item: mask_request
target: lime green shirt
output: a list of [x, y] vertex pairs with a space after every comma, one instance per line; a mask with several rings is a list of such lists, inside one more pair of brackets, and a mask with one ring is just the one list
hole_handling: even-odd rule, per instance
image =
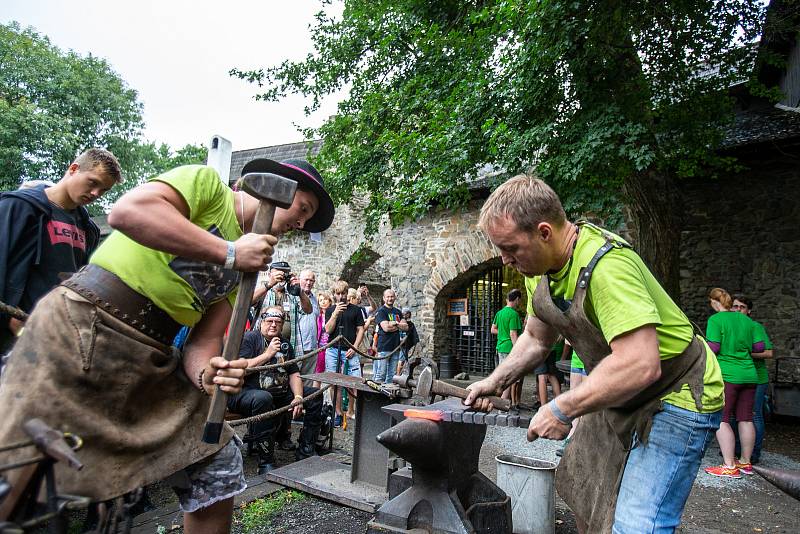
[[[679, 355], [685, 350], [694, 335], [692, 326], [688, 319], [667, 294], [637, 254], [629, 248], [613, 248], [596, 264], [584, 305], [584, 310], [588, 318], [601, 332], [607, 342], [646, 325], [655, 325], [661, 359], [666, 360]], [[550, 292], [554, 298], [572, 299], [580, 270], [586, 266], [605, 241], [602, 231], [598, 227], [588, 224], [582, 225], [572, 259], [561, 271], [551, 276]], [[724, 385], [719, 367], [712, 351], [707, 346], [707, 358], [702, 399], [703, 413], [719, 411], [724, 405]], [[681, 391], [664, 396], [661, 400], [687, 410], [698, 411], [688, 386], [684, 384]], [[534, 292], [540, 280], [539, 276], [526, 278], [526, 288], [528, 292], [528, 314], [535, 315], [532, 305]], [[620, 241], [625, 241], [615, 236]]]
[[522, 325], [520, 317], [516, 310], [507, 305], [497, 312], [493, 320], [493, 324], [497, 326], [498, 331], [496, 349], [498, 353], [509, 353], [513, 345], [510, 336], [510, 331], [515, 330], [519, 336], [522, 330]]
[[[753, 359], [758, 379], [758, 384], [767, 384], [769, 381], [769, 377], [766, 362], [764, 359]], [[764, 327], [761, 323], [754, 321], [756, 334], [755, 336], [756, 342], [763, 340], [765, 344], [765, 350], [773, 350], [773, 345], [766, 332]]]
[[576, 369], [585, 369], [585, 367], [577, 352], [573, 349], [571, 357], [571, 368]]
[[708, 341], [717, 343], [721, 346], [717, 356], [724, 381], [733, 384], [758, 384], [758, 377], [751, 351], [753, 344], [763, 339], [756, 339], [757, 332], [755, 322], [742, 313], [730, 311], [722, 311], [710, 316], [707, 324], [706, 335]]
[[[196, 324], [211, 305], [226, 297], [233, 306], [239, 278], [239, 272], [225, 269], [221, 266], [181, 257], [152, 249], [138, 243], [119, 231], [114, 231], [100, 246], [89, 261], [115, 274], [131, 288], [150, 299], [180, 324], [190, 326]], [[209, 232], [228, 241], [234, 241], [243, 235], [235, 214], [233, 192], [223, 184], [218, 174], [213, 168], [199, 165], [190, 165], [176, 168], [152, 179], [169, 185], [181, 195], [189, 208], [189, 221]]]

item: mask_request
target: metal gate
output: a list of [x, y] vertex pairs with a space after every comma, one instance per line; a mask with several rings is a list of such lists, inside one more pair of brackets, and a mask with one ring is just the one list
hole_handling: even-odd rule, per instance
[[503, 267], [497, 267], [487, 272], [469, 286], [454, 293], [452, 298], [467, 298], [467, 316], [449, 316], [450, 328], [450, 351], [459, 361], [461, 370], [471, 373], [488, 374], [495, 368], [495, 352], [496, 338], [491, 333], [491, 326], [495, 313], [505, 305], [505, 290], [503, 282]]

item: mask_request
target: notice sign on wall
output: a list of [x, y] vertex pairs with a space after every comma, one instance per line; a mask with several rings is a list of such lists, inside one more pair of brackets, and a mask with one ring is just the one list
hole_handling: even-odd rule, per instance
[[465, 330], [464, 332], [463, 330], [463, 335], [469, 337], [475, 337], [475, 331], [469, 330]]
[[457, 299], [449, 299], [448, 301], [447, 316], [460, 316], [467, 315], [468, 311], [468, 306], [466, 298], [461, 298]]
[[459, 317], [459, 325], [462, 326], [469, 326], [469, 316], [467, 315], [463, 315]]

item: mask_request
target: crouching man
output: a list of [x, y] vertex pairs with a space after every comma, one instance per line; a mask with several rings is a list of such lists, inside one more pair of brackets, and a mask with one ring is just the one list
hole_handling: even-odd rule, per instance
[[[241, 272], [259, 271], [269, 263], [278, 236], [291, 229], [322, 231], [333, 222], [333, 206], [316, 169], [303, 160], [291, 160], [280, 163], [264, 159], [250, 161], [241, 171], [273, 173], [299, 182], [297, 193], [290, 208], [276, 210], [270, 235], [250, 233], [260, 200], [243, 192], [231, 192], [212, 168], [198, 165], [179, 167], [127, 192], [115, 205], [107, 221], [115, 230], [91, 258], [89, 264], [41, 299], [26, 323], [25, 331], [14, 347], [0, 390], [0, 445], [23, 441], [22, 423], [36, 416], [52, 427], [82, 437], [84, 446], [75, 453], [84, 466], [80, 472], [57, 465], [56, 478], [59, 493], [82, 495], [103, 502], [174, 474], [170, 479], [180, 499], [186, 533], [230, 531], [233, 496], [245, 489], [241, 453], [232, 441], [233, 430], [226, 426], [219, 444], [207, 445], [200, 440], [212, 393], [217, 385], [230, 394], [240, 393], [247, 361], [228, 362], [220, 355]], [[182, 355], [170, 347], [181, 325], [193, 327]], [[30, 452], [23, 449], [0, 453], [0, 463], [25, 459]]]
[[[322, 422], [322, 400], [319, 396], [303, 403], [303, 397], [313, 394], [319, 389], [303, 386], [297, 363], [293, 362], [295, 355], [292, 345], [281, 334], [284, 322], [283, 308], [279, 306], [270, 306], [263, 311], [260, 318], [259, 329], [246, 333], [242, 341], [239, 357], [247, 361], [247, 368], [289, 362], [286, 366], [247, 374], [242, 392], [228, 399], [228, 409], [244, 416], [253, 416], [293, 404], [292, 418], [297, 420], [303, 413], [303, 427], [295, 454], [297, 461], [315, 454], [315, 446]], [[259, 457], [258, 474], [263, 474], [275, 468], [275, 430], [279, 418], [272, 417], [252, 423], [250, 430], [251, 437], [256, 441], [256, 449]]]

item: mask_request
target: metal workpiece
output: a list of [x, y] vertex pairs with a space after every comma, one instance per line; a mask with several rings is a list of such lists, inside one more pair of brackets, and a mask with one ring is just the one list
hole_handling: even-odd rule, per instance
[[[415, 410], [432, 411], [441, 412], [442, 421], [466, 424], [528, 428], [535, 412], [528, 409], [515, 409], [515, 413], [507, 413], [494, 410], [488, 413], [476, 411], [469, 407], [464, 405], [459, 398], [448, 398], [429, 405], [414, 407]], [[398, 420], [406, 417], [402, 414], [411, 406], [407, 404], [390, 404], [382, 409]]]

